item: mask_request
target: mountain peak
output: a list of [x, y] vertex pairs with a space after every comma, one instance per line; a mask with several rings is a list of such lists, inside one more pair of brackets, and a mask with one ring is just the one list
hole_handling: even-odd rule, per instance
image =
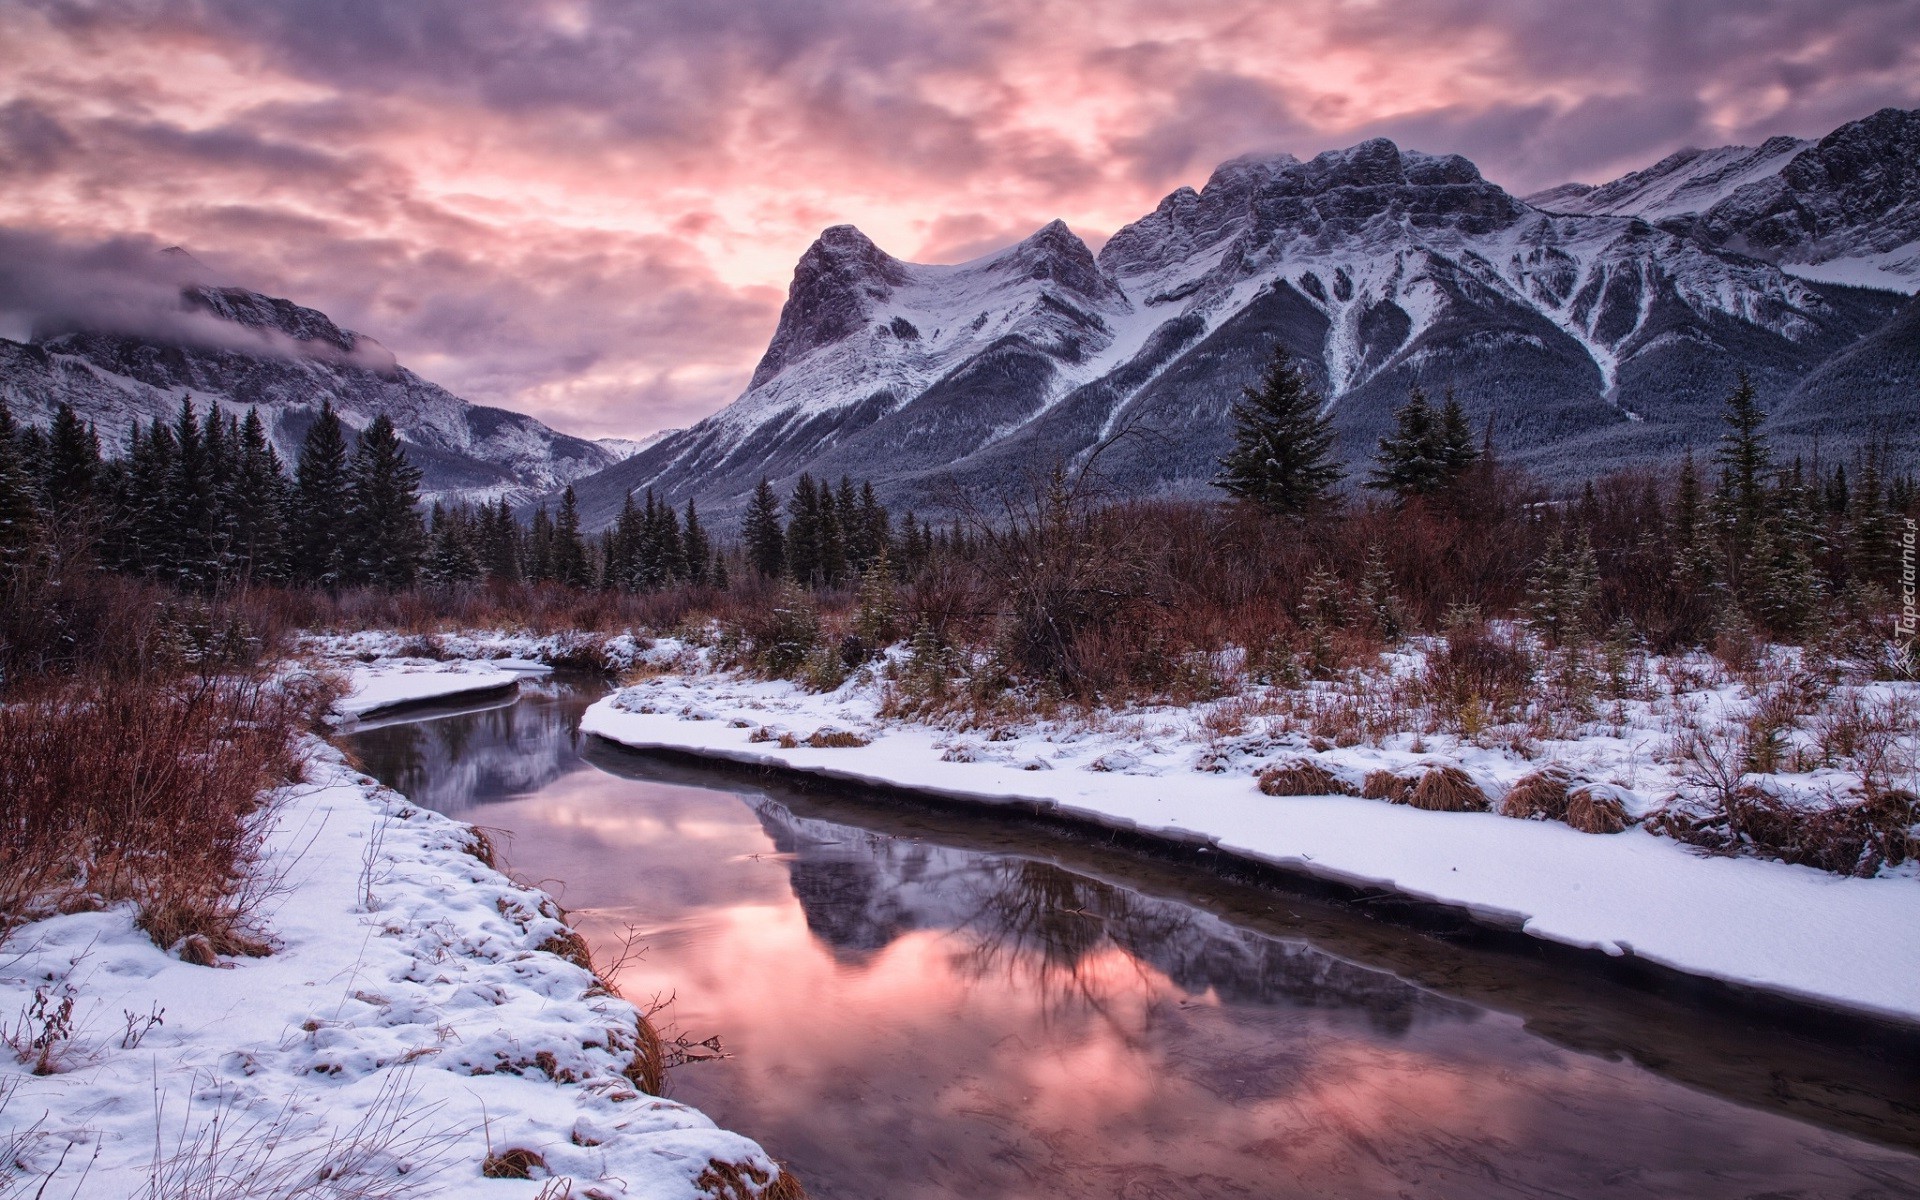
[[1115, 292], [1114, 286], [1100, 271], [1092, 251], [1061, 219], [1055, 219], [995, 258], [995, 267], [1018, 272], [1027, 278], [1052, 281], [1087, 298], [1098, 298]]
[[909, 278], [904, 264], [886, 253], [854, 225], [841, 223], [823, 230], [797, 263], [775, 335], [749, 381], [752, 390], [813, 349], [841, 340], [860, 328], [872, 304], [883, 301]]

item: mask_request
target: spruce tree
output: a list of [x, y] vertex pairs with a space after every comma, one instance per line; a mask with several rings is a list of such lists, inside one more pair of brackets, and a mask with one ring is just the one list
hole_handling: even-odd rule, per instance
[[592, 581], [592, 574], [580, 525], [576, 496], [573, 488], [569, 486], [564, 490], [552, 533], [552, 576], [555, 581], [571, 587], [588, 587]]
[[818, 491], [810, 475], [802, 473], [788, 502], [789, 519], [786, 536], [786, 558], [788, 570], [794, 581], [804, 586], [810, 586], [818, 580], [821, 564], [821, 509]]
[[746, 546], [748, 562], [760, 576], [774, 579], [784, 573], [786, 562], [786, 533], [781, 521], [779, 501], [769, 481], [763, 477], [756, 486], [746, 514], [742, 534]]
[[555, 544], [553, 523], [543, 503], [536, 508], [527, 533], [526, 544], [523, 554], [523, 569], [527, 580], [536, 583], [552, 582], [555, 578]]
[[0, 400], [0, 571], [9, 570], [23, 560], [33, 540], [39, 523], [32, 480], [21, 449], [18, 427], [4, 402]]
[[1476, 446], [1467, 417], [1453, 390], [1450, 386], [1446, 391], [1440, 418], [1440, 455], [1449, 482], [1459, 479], [1481, 459], [1481, 450]]
[[288, 529], [290, 489], [280, 460], [265, 431], [257, 409], [249, 408], [238, 435], [237, 465], [229, 488], [234, 572], [240, 578], [262, 582], [280, 582], [288, 578]]
[[1878, 449], [1870, 449], [1860, 467], [1859, 482], [1852, 501], [1847, 539], [1847, 565], [1852, 577], [1863, 583], [1891, 585], [1900, 566], [1894, 522], [1883, 497], [1883, 478]]
[[642, 515], [630, 491], [624, 495], [621, 509], [612, 528], [612, 537], [609, 547], [612, 557], [607, 573], [614, 586], [633, 591], [642, 585], [640, 559], [644, 548], [645, 532]]
[[1395, 412], [1395, 433], [1380, 439], [1373, 472], [1366, 484], [1369, 488], [1392, 492], [1402, 499], [1435, 494], [1452, 479], [1448, 463], [1448, 451], [1443, 421], [1435, 415], [1422, 391], [1416, 388], [1411, 390], [1407, 403]]
[[711, 543], [705, 530], [699, 520], [694, 500], [690, 497], [687, 503], [682, 535], [687, 581], [697, 586], [708, 583], [712, 552]]
[[43, 490], [48, 507], [54, 513], [64, 515], [80, 514], [92, 507], [96, 482], [102, 468], [100, 442], [94, 430], [82, 422], [70, 405], [62, 402], [57, 408], [49, 428], [46, 474]]
[[431, 513], [431, 543], [422, 572], [429, 582], [443, 586], [450, 586], [473, 581], [481, 576], [481, 566], [467, 512], [460, 508], [448, 509], [436, 502]]
[[1581, 530], [1570, 542], [1559, 532], [1555, 533], [1545, 554], [1536, 566], [1528, 585], [1528, 609], [1530, 623], [1554, 646], [1578, 642], [1585, 637], [1589, 629], [1598, 582], [1597, 564], [1586, 533]]
[[415, 582], [425, 550], [425, 538], [418, 509], [420, 472], [409, 462], [391, 420], [385, 414], [377, 415], [361, 435], [350, 468], [351, 489], [347, 525], [347, 556], [351, 581], [389, 590], [405, 589]]
[[167, 484], [166, 500], [170, 537], [162, 556], [162, 575], [185, 587], [210, 586], [219, 576], [219, 541], [221, 514], [212, 455], [220, 449], [217, 443], [210, 448], [190, 397], [183, 396], [173, 429], [174, 452]]
[[344, 428], [329, 401], [324, 401], [319, 415], [306, 434], [296, 466], [294, 496], [290, 526], [293, 573], [300, 581], [330, 588], [341, 586], [346, 567], [347, 525], [352, 499], [347, 445]]
[[1720, 528], [1727, 580], [1737, 599], [1744, 599], [1748, 565], [1753, 559], [1765, 559], [1760, 543], [1766, 539], [1766, 482], [1771, 470], [1771, 458], [1766, 439], [1759, 431], [1766, 415], [1757, 404], [1755, 389], [1743, 371], [1722, 412], [1726, 427], [1716, 457], [1721, 467], [1721, 486], [1715, 499], [1716, 517]]
[[1304, 374], [1294, 367], [1284, 347], [1278, 346], [1258, 386], [1243, 388], [1243, 397], [1232, 409], [1234, 447], [1220, 461], [1221, 470], [1213, 485], [1279, 516], [1300, 517], [1327, 505], [1331, 488], [1345, 475], [1342, 466], [1332, 458], [1334, 432], [1322, 398], [1310, 388]]
[[488, 579], [504, 583], [517, 583], [522, 577], [520, 554], [520, 528], [506, 499], [502, 497], [495, 506], [483, 506], [480, 538], [482, 565]]

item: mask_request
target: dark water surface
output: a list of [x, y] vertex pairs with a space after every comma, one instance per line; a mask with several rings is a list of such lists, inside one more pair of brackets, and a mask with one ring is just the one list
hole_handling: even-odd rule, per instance
[[515, 873], [556, 893], [603, 956], [634, 926], [648, 951], [617, 978], [627, 997], [672, 996], [671, 1026], [695, 1039], [718, 1033], [732, 1058], [675, 1069], [671, 1092], [790, 1163], [818, 1200], [1008, 1197], [1920, 1197], [1920, 1066], [1912, 1040], [1884, 1031], [1797, 1026], [1640, 990], [1523, 954], [1466, 946], [1368, 917], [1363, 907], [1243, 885], [1045, 830], [875, 800], [850, 799], [628, 753], [577, 735], [578, 716], [598, 684], [527, 684], [519, 701], [366, 726], [342, 739], [372, 773], [422, 804], [507, 834], [503, 852]]

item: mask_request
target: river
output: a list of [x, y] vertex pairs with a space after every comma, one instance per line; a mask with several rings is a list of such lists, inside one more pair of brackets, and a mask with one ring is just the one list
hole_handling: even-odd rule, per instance
[[635, 1002], [671, 1001], [656, 1020], [691, 1044], [716, 1036], [728, 1057], [674, 1068], [670, 1092], [789, 1162], [817, 1200], [1066, 1197], [1920, 1197], [1920, 1041], [1885, 1030], [1738, 1008], [1542, 957], [1375, 918], [1360, 904], [1249, 884], [1017, 821], [791, 786], [749, 775], [635, 754], [578, 735], [578, 715], [605, 685], [563, 676], [479, 709], [430, 711], [367, 724], [340, 739], [369, 772], [419, 803], [495, 831], [513, 873], [554, 893], [605, 962], [635, 945], [614, 982]]

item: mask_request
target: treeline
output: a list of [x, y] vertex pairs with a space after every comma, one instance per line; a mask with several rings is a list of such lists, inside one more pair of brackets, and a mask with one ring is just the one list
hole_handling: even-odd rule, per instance
[[[1442, 516], [1465, 528], [1503, 528], [1529, 552], [1523, 608], [1551, 637], [1575, 637], [1598, 621], [1623, 621], [1669, 645], [1695, 644], [1736, 625], [1785, 641], [1805, 638], [1830, 620], [1835, 603], [1853, 612], [1886, 605], [1900, 574], [1902, 529], [1918, 498], [1914, 476], [1890, 472], [1883, 452], [1871, 446], [1850, 463], [1781, 462], [1770, 449], [1754, 388], [1744, 375], [1723, 404], [1724, 431], [1707, 475], [1688, 450], [1676, 472], [1622, 472], [1586, 484], [1577, 499], [1550, 498], [1536, 482], [1497, 462], [1489, 434], [1476, 445], [1463, 410], [1450, 392], [1437, 410], [1418, 389], [1395, 414], [1395, 430], [1380, 441], [1363, 486], [1390, 496], [1395, 510]], [[1215, 483], [1228, 493], [1302, 527], [1338, 522], [1347, 467], [1333, 457], [1334, 440], [1326, 405], [1281, 351], [1235, 409], [1235, 442]]]
[[765, 479], [755, 491], [740, 540], [723, 544], [709, 533], [692, 499], [679, 511], [653, 495], [628, 496], [615, 522], [596, 538], [583, 533], [574, 492], [566, 488], [555, 513], [540, 505], [524, 523], [506, 502], [420, 507], [419, 479], [389, 418], [377, 416], [353, 443], [337, 413], [324, 403], [289, 473], [255, 409], [238, 418], [213, 407], [202, 415], [185, 396], [174, 419], [133, 425], [124, 457], [106, 457], [96, 432], [62, 404], [46, 430], [18, 424], [0, 403], [0, 555], [17, 557], [41, 535], [58, 531], [88, 544], [104, 568], [204, 592], [228, 583], [392, 590], [484, 582], [545, 584], [645, 592], [685, 587], [727, 589], [737, 570], [806, 587], [837, 587], [881, 565], [903, 577], [925, 562], [941, 539], [909, 514], [897, 529], [871, 486], [842, 477], [837, 488], [802, 475], [784, 506]]
[[202, 591], [229, 582], [403, 588], [415, 581], [426, 543], [418, 507], [419, 471], [409, 463], [390, 419], [376, 417], [350, 452], [345, 429], [329, 405], [324, 407], [305, 439], [295, 471], [289, 476], [255, 409], [241, 419], [212, 408], [202, 416], [185, 397], [174, 420], [133, 424], [125, 457], [104, 458], [97, 433], [61, 404], [46, 431], [18, 424], [0, 404], [0, 555], [17, 558], [46, 536], [84, 540], [106, 568]]

